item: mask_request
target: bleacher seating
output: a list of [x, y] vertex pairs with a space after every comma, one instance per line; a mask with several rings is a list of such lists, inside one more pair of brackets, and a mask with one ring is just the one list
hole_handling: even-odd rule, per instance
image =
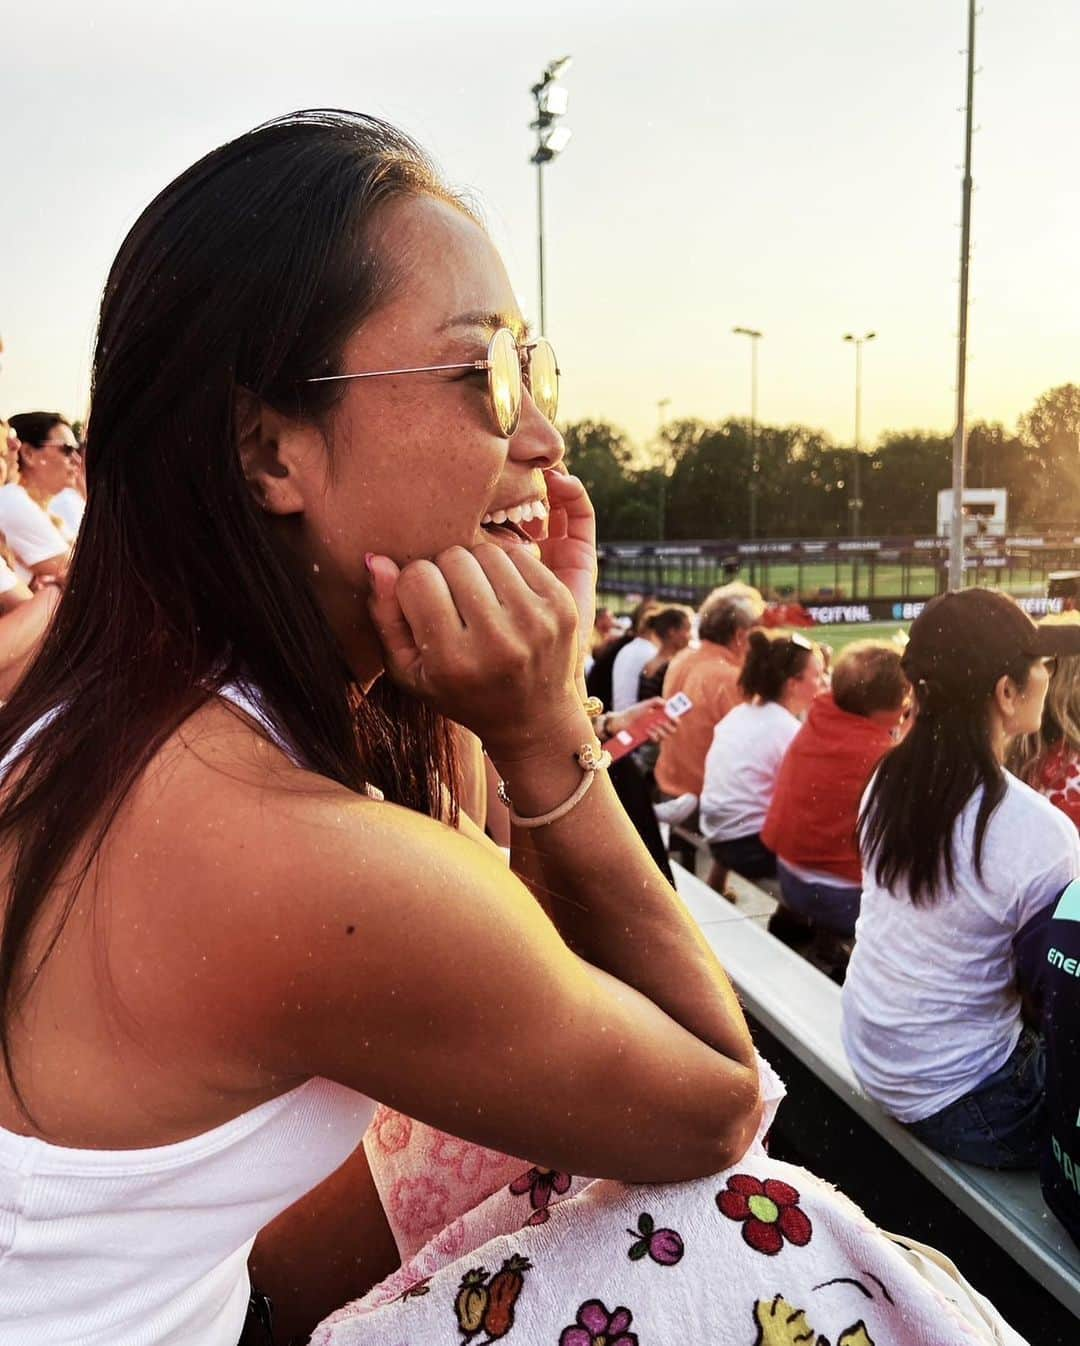
[[1044, 1205], [1036, 1173], [997, 1172], [946, 1159], [918, 1142], [906, 1129], [890, 1118], [862, 1091], [847, 1062], [840, 1036], [840, 988], [803, 958], [767, 933], [764, 925], [775, 904], [768, 895], [735, 874], [728, 880], [736, 902], [728, 902], [683, 865], [672, 863], [679, 891], [735, 986], [748, 1014], [778, 1040], [844, 1103], [985, 1232], [1071, 1313], [1080, 1317], [1080, 1253]]

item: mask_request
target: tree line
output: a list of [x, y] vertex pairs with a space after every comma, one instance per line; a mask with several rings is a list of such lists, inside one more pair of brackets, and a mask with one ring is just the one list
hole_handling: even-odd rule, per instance
[[[850, 533], [854, 454], [819, 431], [801, 425], [757, 427], [756, 448], [749, 421], [734, 419], [715, 423], [687, 418], [669, 423], [652, 445], [638, 446], [610, 422], [585, 420], [564, 427], [568, 466], [585, 482], [597, 509], [601, 540], [745, 538], [749, 534], [752, 490], [755, 486], [758, 537], [843, 536]], [[999, 487], [1008, 490], [1009, 531], [1039, 531], [1080, 525], [1080, 385], [1069, 383], [1045, 392], [1011, 432], [999, 423], [978, 422], [969, 426], [967, 484], [972, 487]], [[860, 460], [861, 533], [868, 536], [935, 533], [938, 491], [951, 485], [952, 436], [916, 431], [888, 431]]]

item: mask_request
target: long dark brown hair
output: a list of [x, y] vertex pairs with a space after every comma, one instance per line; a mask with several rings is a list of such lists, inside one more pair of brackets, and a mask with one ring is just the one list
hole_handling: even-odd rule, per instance
[[[975, 873], [981, 879], [984, 840], [990, 819], [1006, 793], [1006, 777], [993, 749], [988, 705], [994, 688], [973, 681], [963, 692], [944, 688], [937, 680], [920, 678], [913, 669], [915, 713], [911, 731], [883, 759], [871, 783], [858, 828], [860, 844], [878, 883], [889, 891], [904, 886], [914, 905], [932, 905], [956, 883], [955, 831], [961, 812], [981, 788], [974, 828], [972, 858]], [[1000, 670], [1023, 690], [1031, 673], [1032, 659], [1018, 654]]]
[[17, 767], [0, 809], [0, 842], [14, 858], [0, 941], [0, 1048], [11, 1081], [10, 1021], [39, 971], [24, 966], [27, 941], [44, 915], [46, 899], [84, 841], [79, 872], [49, 912], [46, 948], [51, 951], [82, 882], [122, 801], [166, 738], [222, 685], [239, 679], [257, 690], [268, 716], [305, 766], [355, 791], [371, 781], [392, 800], [434, 816], [456, 808], [453, 754], [445, 723], [382, 679], [371, 697], [362, 697], [300, 565], [250, 497], [236, 450], [236, 400], [239, 389], [294, 418], [323, 426], [343, 384], [303, 384], [304, 378], [335, 371], [344, 341], [389, 292], [394, 276], [379, 247], [377, 209], [392, 199], [427, 193], [459, 204], [409, 137], [377, 120], [348, 112], [295, 113], [257, 128], [209, 154], [165, 188], [131, 228], [108, 277], [98, 330], [86, 451], [88, 502], [62, 601], [41, 651], [0, 715], [0, 750]]

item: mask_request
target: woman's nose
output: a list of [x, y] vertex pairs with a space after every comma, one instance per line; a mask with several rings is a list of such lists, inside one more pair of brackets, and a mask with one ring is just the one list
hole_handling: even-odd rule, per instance
[[517, 461], [526, 463], [541, 470], [549, 470], [561, 462], [565, 453], [564, 441], [558, 429], [542, 415], [528, 391], [524, 390], [519, 426], [509, 441], [509, 455]]

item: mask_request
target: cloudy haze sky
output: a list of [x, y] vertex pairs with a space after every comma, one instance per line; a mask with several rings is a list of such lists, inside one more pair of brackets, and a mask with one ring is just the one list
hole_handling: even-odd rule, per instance
[[[0, 329], [6, 348], [0, 373], [0, 414], [47, 406], [77, 417], [85, 408], [96, 301], [112, 256], [136, 215], [163, 184], [212, 146], [272, 115], [307, 105], [354, 107], [398, 121], [432, 151], [450, 179], [475, 191], [529, 314], [536, 315], [535, 172], [530, 165], [530, 88], [548, 60], [569, 53], [571, 146], [546, 176], [549, 238], [548, 327], [564, 368], [564, 415], [607, 417], [643, 441], [655, 431], [658, 400], [670, 397], [669, 415], [720, 418], [749, 411], [749, 350], [732, 325], [762, 328], [760, 412], [764, 421], [810, 423], [846, 443], [852, 434], [853, 357], [841, 334], [875, 328], [880, 336], [865, 354], [864, 442], [890, 427], [952, 428], [966, 5], [962, 0], [713, 0], [707, 3], [461, 3], [159, 0], [134, 12], [128, 2], [12, 4], [5, 13], [6, 95], [0, 147], [7, 197], [0, 218]], [[1080, 7], [1074, 0], [986, 0], [979, 28], [969, 415], [1012, 423], [1046, 387], [1080, 378], [1080, 180], [1078, 174]]]

